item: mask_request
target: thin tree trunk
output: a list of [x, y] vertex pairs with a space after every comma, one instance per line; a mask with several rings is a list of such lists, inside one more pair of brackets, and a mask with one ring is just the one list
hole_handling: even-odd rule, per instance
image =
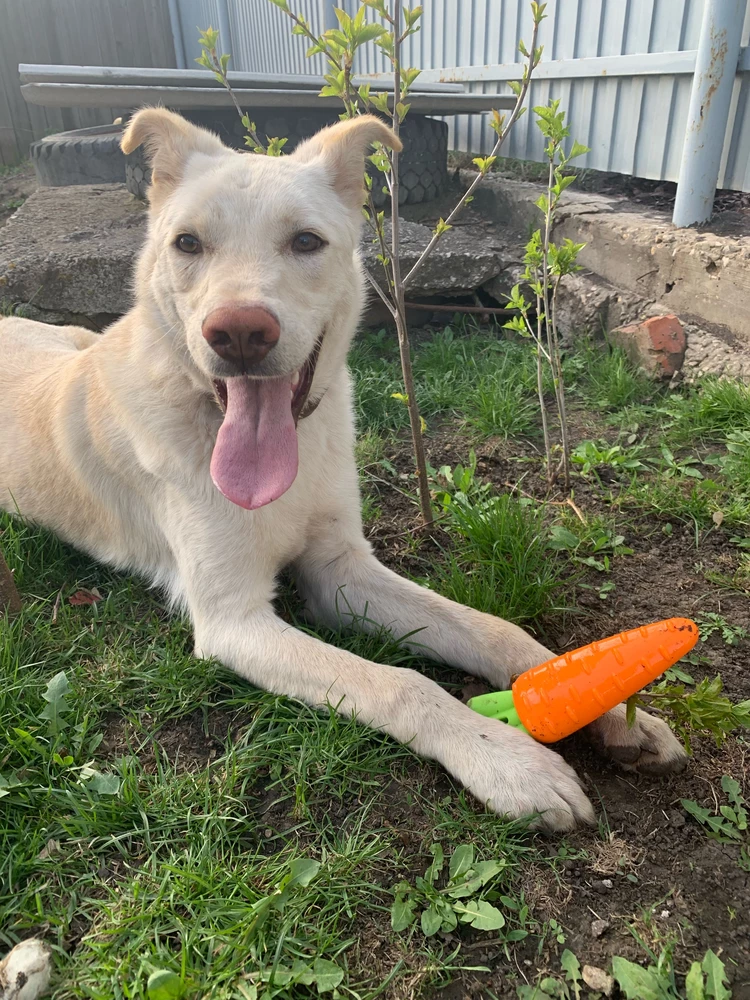
[[564, 381], [559, 346], [559, 339], [556, 318], [556, 307], [557, 293], [561, 278], [557, 278], [553, 292], [551, 305], [552, 313], [551, 317], [554, 352], [554, 361], [557, 372], [557, 379], [559, 383], [559, 391], [556, 396], [561, 429], [561, 438], [563, 454], [561, 465], [561, 470], [563, 474], [564, 486], [567, 491], [570, 487], [570, 448], [567, 419]]
[[[549, 291], [549, 251], [551, 232], [551, 214], [552, 186], [554, 174], [554, 162], [550, 159], [547, 190], [547, 206], [545, 212], [543, 242], [542, 273], [542, 286], [543, 294], [542, 303], [544, 311], [544, 330], [546, 337], [550, 368], [552, 373], [554, 392], [559, 416], [560, 412], [558, 382], [558, 373], [555, 363], [555, 357], [554, 346], [552, 341], [551, 306]], [[553, 465], [550, 454], [548, 461], [548, 486], [553, 486], [557, 479], [558, 473]]]
[[426, 525], [433, 521], [433, 516], [420, 415], [417, 403], [411, 363], [410, 348], [407, 329], [402, 310], [398, 309], [395, 319], [397, 329], [403, 377], [406, 391], [413, 448], [417, 470], [420, 505], [423, 520]]
[[[544, 398], [543, 375], [543, 350], [542, 310], [543, 302], [538, 292], [536, 298], [536, 335], [530, 330], [536, 344], [537, 356], [537, 384], [538, 396], [542, 421], [548, 486], [552, 486], [552, 450], [546, 406]], [[551, 365], [551, 359], [547, 358], [549, 364]]]
[[[391, 153], [391, 171], [385, 175], [390, 190], [392, 211], [392, 241], [390, 267], [384, 265], [391, 299], [370, 274], [368, 278], [381, 300], [391, 313], [397, 328], [404, 384], [406, 391], [415, 462], [417, 467], [421, 512], [425, 524], [432, 523], [433, 517], [421, 423], [415, 392], [406, 319], [405, 290], [418, 272], [442, 236], [465, 206], [472, 200], [474, 190], [488, 171], [483, 170], [473, 181], [455, 206], [442, 227], [437, 227], [428, 245], [408, 272], [402, 276], [400, 259], [399, 182], [399, 159], [397, 151]], [[360, 97], [366, 110], [371, 107], [371, 101], [360, 93], [358, 97], [352, 86], [353, 48], [333, 49], [323, 37], [318, 38], [304, 19], [288, 9], [288, 4], [277, 3], [295, 23], [294, 33], [307, 36], [317, 51], [325, 50], [330, 66], [343, 76], [344, 91], [342, 98], [348, 117], [358, 113]], [[496, 157], [515, 122], [522, 112], [534, 68], [541, 56], [541, 48], [537, 53], [536, 44], [543, 9], [535, 9], [531, 49], [526, 55], [527, 61], [520, 86], [516, 92], [517, 98], [507, 125], [496, 113], [497, 137], [490, 156]], [[402, 10], [399, 0], [391, 0], [391, 16], [385, 16], [393, 31], [393, 47], [391, 57], [394, 70], [394, 84], [392, 122], [393, 131], [398, 136], [400, 129], [400, 115], [397, 107], [401, 101], [401, 48], [404, 38], [415, 30], [411, 24], [401, 36]], [[203, 44], [204, 65], [210, 66], [228, 91], [239, 116], [246, 121], [215, 46], [210, 49]], [[384, 237], [371, 197], [369, 207], [383, 257], [387, 257]], [[477, 309], [478, 312], [504, 314], [504, 309]], [[265, 148], [255, 133], [249, 135], [258, 147]], [[476, 311], [470, 307], [458, 311], [472, 312]]]
[[[405, 310], [405, 295], [401, 274], [400, 247], [399, 191], [400, 187], [398, 151], [394, 150], [392, 154], [391, 185], [392, 236], [391, 263], [394, 283], [393, 296], [402, 370], [407, 399], [413, 448], [417, 471], [420, 506], [424, 525], [431, 524], [433, 517], [421, 422], [415, 391]], [[397, 137], [400, 130], [400, 120], [397, 106], [400, 102], [401, 91], [400, 74], [400, 41], [401, 10], [399, 2], [395, 0], [393, 8], [394, 62], [394, 85], [392, 127]]]
[[546, 406], [544, 398], [543, 383], [543, 365], [541, 348], [537, 345], [537, 385], [540, 410], [542, 421], [545, 455], [547, 463], [547, 471], [548, 481], [550, 475], [551, 451]]

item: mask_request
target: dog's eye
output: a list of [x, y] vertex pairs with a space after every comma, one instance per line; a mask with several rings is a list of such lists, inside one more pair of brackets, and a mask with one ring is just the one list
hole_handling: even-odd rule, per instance
[[313, 252], [319, 249], [324, 245], [324, 241], [318, 236], [311, 232], [302, 232], [297, 234], [292, 242], [292, 250], [297, 253], [306, 253]]
[[202, 249], [200, 241], [197, 238], [190, 234], [185, 233], [179, 235], [175, 241], [175, 246], [184, 253], [193, 254], [199, 253]]

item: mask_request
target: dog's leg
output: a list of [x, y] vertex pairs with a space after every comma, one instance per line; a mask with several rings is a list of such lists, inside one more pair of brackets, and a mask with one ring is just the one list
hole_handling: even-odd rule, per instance
[[43, 349], [70, 350], [81, 351], [100, 340], [100, 335], [86, 328], [77, 326], [54, 326], [49, 324], [13, 316], [0, 319], [0, 338], [13, 338], [19, 346], [27, 344], [32, 350]]
[[[372, 556], [368, 543], [352, 529], [350, 538], [342, 537], [346, 517], [330, 518], [333, 529], [322, 528], [296, 565], [298, 585], [311, 618], [334, 627], [341, 623], [366, 631], [376, 625], [387, 626], [396, 637], [415, 633], [408, 644], [426, 655], [487, 679], [496, 689], [508, 688], [512, 676], [550, 658], [554, 655], [519, 627], [487, 614], [462, 606], [393, 573]], [[665, 723], [639, 710], [632, 728], [626, 725], [624, 706], [619, 706], [586, 729], [595, 746], [627, 769], [662, 775], [683, 770], [687, 761], [684, 750]]]
[[[481, 801], [498, 813], [515, 817], [539, 813], [539, 825], [556, 830], [571, 829], [577, 821], [593, 822], [593, 810], [572, 769], [558, 755], [515, 729], [477, 715], [427, 678], [413, 670], [374, 663], [323, 642], [288, 625], [272, 612], [275, 566], [263, 566], [251, 531], [235, 532], [226, 538], [226, 523], [217, 528], [212, 509], [197, 509], [181, 502], [163, 509], [179, 573], [180, 593], [192, 616], [197, 656], [213, 657], [260, 688], [299, 699], [315, 707], [331, 706], [410, 745], [420, 755], [436, 760]], [[219, 510], [225, 501], [220, 498], [214, 500]]]
[[[199, 611], [196, 622], [196, 652], [205, 657], [214, 657], [256, 685], [318, 707], [331, 706], [410, 745], [420, 755], [437, 760], [477, 798], [498, 813], [515, 817], [540, 813], [538, 825], [555, 830], [569, 830], [577, 821], [592, 822], [594, 813], [572, 769], [559, 756], [518, 731], [496, 721], [480, 717], [427, 678], [413, 670], [379, 665], [327, 644], [287, 625], [266, 608], [239, 618], [225, 610], [202, 618]], [[227, 594], [223, 609], [231, 608], [232, 594]]]

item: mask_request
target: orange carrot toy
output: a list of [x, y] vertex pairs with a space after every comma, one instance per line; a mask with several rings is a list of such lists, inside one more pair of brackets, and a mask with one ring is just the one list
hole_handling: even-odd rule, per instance
[[549, 743], [560, 740], [590, 723], [649, 684], [692, 649], [699, 637], [698, 626], [689, 619], [673, 618], [628, 631], [577, 649], [547, 661], [523, 673], [514, 683], [511, 690], [473, 697], [468, 703], [469, 707], [485, 716], [499, 719], [525, 731], [539, 741]]

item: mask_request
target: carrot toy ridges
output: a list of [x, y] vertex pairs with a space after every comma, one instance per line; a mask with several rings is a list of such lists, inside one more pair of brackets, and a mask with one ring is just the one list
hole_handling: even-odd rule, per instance
[[674, 618], [624, 632], [556, 657], [523, 673], [512, 686], [512, 690], [475, 697], [469, 701], [469, 707], [483, 715], [500, 719], [526, 731], [540, 742], [550, 743], [562, 739], [590, 723], [649, 684], [692, 649], [699, 637], [698, 625], [688, 619]]

